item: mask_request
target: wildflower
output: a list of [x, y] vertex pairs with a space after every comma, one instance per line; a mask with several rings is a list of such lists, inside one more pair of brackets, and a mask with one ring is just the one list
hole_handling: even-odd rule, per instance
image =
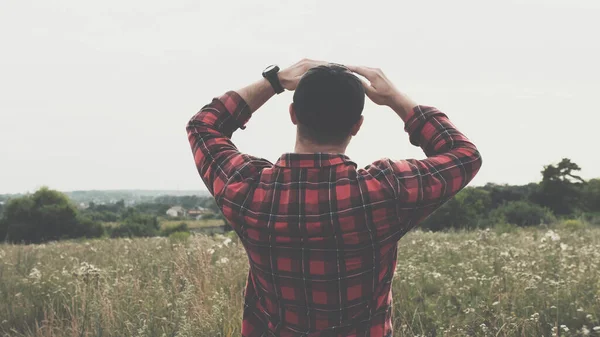
[[495, 306], [499, 304], [501, 302], [498, 301], [496, 301], [492, 303], [492, 306]]
[[553, 230], [549, 230], [549, 231], [545, 233], [544, 237], [542, 240], [542, 242], [545, 242], [544, 238], [547, 238], [553, 241], [558, 241], [560, 240], [560, 236], [555, 232]]
[[537, 322], [538, 322], [539, 318], [539, 313], [535, 313], [530, 316], [530, 321]]
[[584, 325], [581, 330], [582, 335], [584, 336], [588, 336], [590, 334], [590, 330], [587, 328], [588, 327]]
[[590, 320], [594, 317], [590, 314], [587, 314], [586, 317], [586, 319]]
[[229, 246], [227, 245], [233, 241], [229, 238], [227, 238], [223, 241], [223, 245], [225, 246]]
[[33, 279], [39, 281], [41, 278], [41, 273], [38, 269], [34, 267], [31, 271], [29, 275], [27, 276], [31, 279]]
[[565, 325], [564, 324], [559, 327], [565, 332], [568, 332], [569, 330], [569, 328]]
[[567, 250], [569, 246], [567, 244], [561, 243], [560, 242], [560, 247], [561, 251], [563, 251]]
[[229, 259], [226, 257], [222, 257], [221, 259], [216, 262], [219, 264], [224, 264], [229, 262]]
[[215, 251], [215, 250], [211, 248], [212, 249], [208, 249], [207, 252], [212, 255]]
[[593, 326], [593, 331], [597, 332], [600, 331], [600, 326], [595, 326], [594, 328]]

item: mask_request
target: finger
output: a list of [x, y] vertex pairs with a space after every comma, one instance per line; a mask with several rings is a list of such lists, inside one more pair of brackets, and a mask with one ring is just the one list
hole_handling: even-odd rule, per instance
[[370, 97], [374, 94], [376, 93], [375, 87], [374, 89], [371, 85], [371, 84], [366, 81], [362, 79], [359, 80], [362, 82], [362, 83], [365, 90], [365, 93]]
[[377, 72], [373, 69], [367, 67], [361, 66], [347, 66], [347, 68], [353, 72], [358, 74], [366, 78], [370, 81], [373, 82], [377, 76]]
[[308, 69], [323, 65], [325, 65], [329, 64], [328, 62], [316, 60], [307, 60], [306, 64], [307, 68]]

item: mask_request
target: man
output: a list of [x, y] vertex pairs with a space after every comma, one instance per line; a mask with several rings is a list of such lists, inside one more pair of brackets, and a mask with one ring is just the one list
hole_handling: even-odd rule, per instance
[[[235, 92], [229, 92], [207, 105], [189, 121], [187, 132], [198, 171], [227, 219], [239, 236], [249, 258], [250, 269], [246, 287], [242, 331], [244, 337], [277, 336], [365, 336], [376, 337], [391, 336], [391, 284], [396, 265], [398, 240], [406, 233], [467, 185], [479, 170], [482, 162], [477, 148], [438, 109], [418, 105], [398, 90], [380, 70], [363, 67], [348, 67], [309, 60], [303, 60], [279, 73], [277, 66], [266, 69], [261, 80]], [[344, 153], [351, 139], [361, 128], [365, 94], [376, 104], [388, 106], [403, 120], [412, 144], [421, 147], [428, 158], [424, 160], [380, 160], [360, 170]], [[230, 139], [234, 131], [244, 126], [254, 112], [276, 93], [285, 90], [295, 91], [289, 110], [291, 120], [297, 127], [295, 151], [284, 155], [275, 163], [239, 152]], [[370, 82], [362, 81], [352, 73], [360, 74]], [[373, 147], [382, 140], [373, 140]]]

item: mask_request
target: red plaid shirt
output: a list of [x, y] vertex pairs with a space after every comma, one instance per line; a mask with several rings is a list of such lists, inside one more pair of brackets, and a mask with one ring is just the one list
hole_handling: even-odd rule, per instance
[[474, 144], [458, 131], [443, 113], [432, 107], [417, 106], [404, 126], [411, 143], [422, 148], [428, 158], [424, 160], [398, 160], [382, 159], [362, 169], [343, 154], [284, 154], [274, 165], [267, 160], [240, 153], [230, 139], [235, 130], [244, 126], [251, 116], [250, 108], [236, 92], [228, 92], [205, 107], [190, 120], [187, 131], [197, 168], [204, 182], [243, 243], [249, 259], [250, 268], [245, 295], [242, 331], [243, 337], [280, 336], [364, 336], [379, 337], [391, 335], [391, 284], [396, 265], [398, 240], [406, 233], [467, 185], [479, 170], [482, 160]]

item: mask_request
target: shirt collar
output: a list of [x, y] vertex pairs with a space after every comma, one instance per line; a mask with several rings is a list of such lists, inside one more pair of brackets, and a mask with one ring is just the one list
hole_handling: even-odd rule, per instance
[[343, 164], [358, 166], [353, 162], [345, 154], [319, 153], [286, 153], [281, 156], [275, 165], [280, 167], [299, 168], [316, 168], [333, 166]]

